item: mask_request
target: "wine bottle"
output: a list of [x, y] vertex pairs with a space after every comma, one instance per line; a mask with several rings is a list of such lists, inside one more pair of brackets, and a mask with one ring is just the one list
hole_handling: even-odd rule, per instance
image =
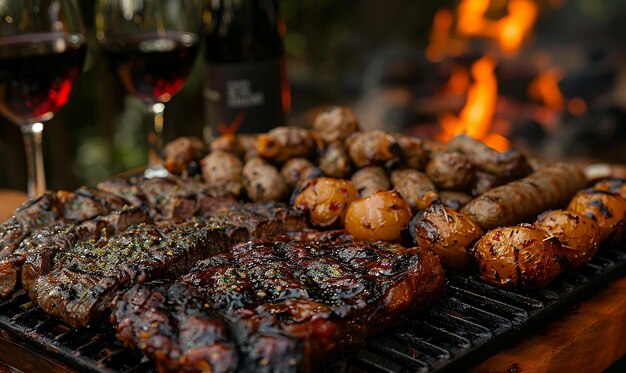
[[205, 3], [204, 23], [206, 36], [204, 102], [207, 125], [212, 137], [227, 133], [253, 133], [264, 132], [274, 127], [285, 125], [291, 102], [289, 85], [287, 77], [283, 40], [284, 30], [275, 0], [212, 0]]

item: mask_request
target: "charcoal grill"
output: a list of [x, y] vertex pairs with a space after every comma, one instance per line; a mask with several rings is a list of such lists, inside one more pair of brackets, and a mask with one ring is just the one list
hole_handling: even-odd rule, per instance
[[[407, 321], [400, 327], [384, 335], [370, 339], [364, 348], [332, 364], [329, 369], [346, 371], [413, 372], [451, 372], [472, 366], [517, 340], [542, 323], [559, 314], [568, 307], [580, 301], [611, 280], [626, 275], [626, 248], [604, 248], [588, 263], [579, 269], [562, 274], [546, 289], [525, 294], [502, 290], [484, 283], [474, 276], [460, 273], [449, 273], [446, 293], [436, 305], [416, 318]], [[155, 370], [153, 365], [138, 351], [127, 348], [116, 340], [112, 328], [105, 323], [85, 329], [74, 329], [46, 315], [37, 307], [32, 304], [22, 291], [0, 303], [0, 343], [0, 360], [17, 365], [25, 362], [15, 357], [27, 355], [28, 365], [58, 370], [70, 369], [86, 372], [147, 372]]]

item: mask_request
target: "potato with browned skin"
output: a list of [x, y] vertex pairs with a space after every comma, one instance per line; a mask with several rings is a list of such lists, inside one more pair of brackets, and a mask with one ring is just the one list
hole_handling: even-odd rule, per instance
[[234, 134], [225, 134], [220, 136], [213, 139], [210, 144], [211, 151], [215, 151], [217, 150], [231, 153], [239, 157], [243, 155], [245, 151], [240, 141], [238, 136]]
[[180, 175], [188, 171], [188, 168], [191, 163], [198, 161], [207, 154], [207, 147], [201, 139], [194, 137], [181, 137], [168, 143], [164, 149], [164, 166], [172, 174]]
[[626, 199], [626, 179], [615, 177], [604, 179], [594, 184], [593, 189], [606, 191], [620, 195], [622, 198]]
[[415, 215], [409, 226], [409, 231], [414, 245], [431, 249], [438, 255], [444, 267], [459, 270], [467, 268], [472, 264], [472, 257], [468, 251], [471, 247], [484, 233], [480, 226], [463, 214], [444, 206], [441, 202], [435, 201], [429, 207]]
[[357, 240], [397, 242], [401, 241], [401, 233], [407, 226], [411, 220], [412, 214], [409, 204], [396, 191], [388, 191], [384, 192], [377, 192], [365, 198], [352, 202], [349, 206], [345, 218], [345, 228], [348, 233], [354, 236]]
[[567, 210], [579, 213], [592, 219], [598, 223], [600, 230], [600, 242], [612, 240], [620, 240], [626, 228], [626, 201], [618, 195], [607, 191], [590, 189], [578, 191], [567, 207]]
[[243, 185], [249, 198], [253, 201], [257, 201], [261, 202], [268, 201], [279, 201], [283, 200], [288, 196], [289, 190], [286, 182], [278, 170], [273, 166], [260, 158], [253, 158], [246, 162], [243, 168]]
[[212, 152], [200, 161], [202, 175], [207, 185], [211, 187], [215, 187], [221, 190], [224, 190], [238, 196], [241, 192], [242, 188], [242, 179], [243, 165], [240, 159], [230, 153], [218, 150]]
[[428, 163], [430, 158], [429, 152], [426, 145], [424, 144], [423, 140], [417, 137], [405, 135], [395, 135], [395, 138], [401, 150], [402, 163], [407, 167], [423, 171]]
[[473, 197], [465, 193], [456, 191], [439, 191], [439, 199], [445, 206], [457, 211], [458, 211], [465, 205], [471, 201]]
[[258, 156], [256, 150], [257, 134], [241, 134], [237, 135], [237, 139], [240, 146], [243, 151], [243, 161], [247, 161]]
[[427, 176], [419, 171], [411, 169], [407, 169], [403, 170], [396, 170], [391, 173], [391, 180], [394, 188], [409, 204], [413, 209], [422, 210], [429, 206], [431, 202], [439, 198], [437, 191], [434, 185]]
[[561, 243], [564, 249], [565, 256], [567, 257], [570, 267], [576, 268], [592, 259], [599, 247], [600, 239], [599, 240], [600, 229], [598, 223], [594, 220], [581, 214], [572, 211], [564, 210], [548, 211], [540, 215], [533, 225], [548, 236], [557, 238]]
[[358, 170], [352, 175], [351, 181], [358, 192], [360, 197], [363, 198], [380, 191], [386, 191], [391, 189], [391, 183], [387, 174], [383, 168], [376, 166], [368, 166], [370, 167], [365, 167]]
[[327, 177], [341, 178], [345, 179], [350, 177], [352, 169], [350, 159], [345, 151], [342, 143], [338, 142], [328, 144], [320, 153], [319, 160], [319, 168]]
[[281, 169], [281, 174], [284, 178], [289, 186], [292, 188], [296, 187], [299, 183], [317, 177], [323, 176], [322, 171], [307, 159], [303, 158], [292, 158], [285, 163]]
[[438, 152], [432, 155], [431, 159], [426, 168], [426, 174], [437, 187], [441, 189], [459, 190], [463, 190], [469, 186], [474, 179], [475, 173], [474, 167], [470, 162], [467, 156], [458, 152]]
[[345, 107], [333, 107], [328, 110], [320, 113], [316, 117], [313, 124], [313, 130], [325, 143], [329, 144], [335, 142], [342, 142], [350, 135], [358, 130], [358, 121], [356, 115], [349, 109]]
[[264, 134], [259, 134], [256, 140], [255, 149], [258, 156], [272, 163], [281, 164], [292, 158], [300, 157], [305, 158], [312, 158], [317, 148], [317, 144], [313, 136], [309, 130], [303, 128], [283, 126], [275, 128]]
[[560, 242], [556, 237], [548, 237], [534, 226], [526, 225], [502, 227], [488, 231], [471, 249], [483, 280], [491, 284], [507, 289], [516, 288], [527, 290], [542, 288], [549, 284], [567, 265], [567, 260]]
[[337, 228], [342, 227], [345, 215], [349, 204], [357, 199], [358, 195], [356, 190], [350, 181], [339, 179], [323, 177], [319, 177], [306, 182], [298, 187], [294, 192], [292, 206], [297, 209], [308, 213], [311, 223], [315, 226], [323, 228]]
[[349, 156], [353, 163], [359, 168], [374, 165], [390, 167], [399, 162], [400, 158], [400, 148], [394, 137], [382, 131], [378, 130], [351, 134], [346, 141]]

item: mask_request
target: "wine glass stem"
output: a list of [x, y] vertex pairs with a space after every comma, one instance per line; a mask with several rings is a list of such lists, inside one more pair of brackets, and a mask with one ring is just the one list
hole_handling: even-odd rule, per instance
[[163, 147], [163, 133], [164, 113], [165, 105], [162, 103], [151, 103], [146, 105], [147, 117], [149, 121], [148, 126], [149, 127], [148, 142], [149, 149], [148, 156], [148, 166], [144, 175], [149, 178], [156, 177], [164, 177], [168, 175], [168, 172], [163, 165], [162, 155]]
[[26, 155], [28, 174], [28, 197], [33, 198], [44, 193], [46, 188], [45, 176], [42, 149], [42, 141], [43, 123], [34, 123], [32, 124], [24, 125], [20, 126], [23, 136]]

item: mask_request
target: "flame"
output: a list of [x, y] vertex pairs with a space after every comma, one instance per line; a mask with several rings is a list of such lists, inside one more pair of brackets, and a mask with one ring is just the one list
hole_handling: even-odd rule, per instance
[[517, 52], [531, 30], [537, 16], [537, 6], [533, 1], [527, 0], [511, 0], [507, 8], [509, 14], [497, 22], [496, 27], [498, 34], [498, 40], [503, 50], [508, 53], [512, 54]]
[[564, 99], [562, 94], [558, 85], [563, 76], [561, 69], [557, 67], [554, 67], [540, 74], [529, 84], [528, 93], [532, 99], [543, 102], [546, 107], [556, 111], [562, 111], [564, 106]]
[[445, 141], [456, 135], [464, 133], [473, 138], [478, 139], [484, 142], [489, 146], [499, 151], [503, 151], [509, 148], [510, 144], [506, 138], [490, 131], [495, 112], [498, 92], [497, 89], [497, 82], [494, 71], [497, 64], [496, 60], [490, 57], [485, 56], [475, 62], [472, 66], [470, 70], [473, 82], [468, 89], [466, 103], [459, 113], [458, 117], [448, 113], [440, 116], [439, 120], [444, 133], [440, 134], [439, 139]]

